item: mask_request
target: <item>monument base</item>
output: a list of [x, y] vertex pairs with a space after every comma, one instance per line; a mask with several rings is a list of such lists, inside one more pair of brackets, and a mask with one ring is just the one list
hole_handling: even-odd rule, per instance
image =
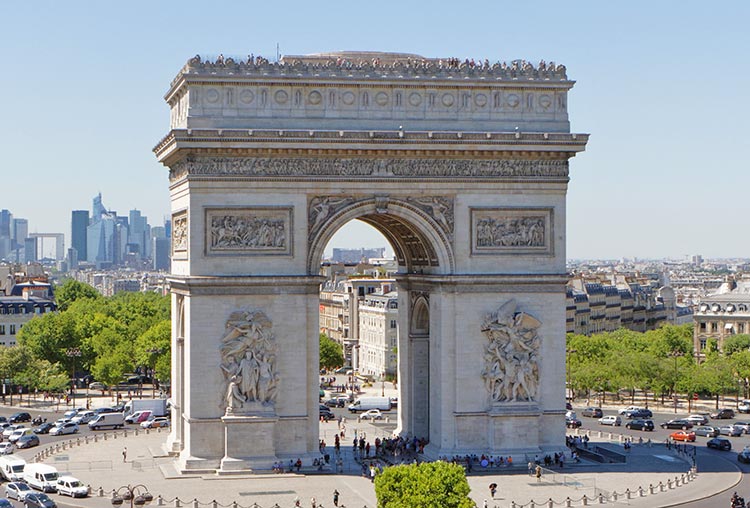
[[251, 472], [255, 469], [271, 469], [274, 463], [278, 461], [274, 444], [274, 431], [279, 419], [274, 414], [246, 415], [229, 414], [221, 418], [224, 427], [225, 437], [224, 457], [222, 458], [218, 474], [230, 474], [240, 472]]

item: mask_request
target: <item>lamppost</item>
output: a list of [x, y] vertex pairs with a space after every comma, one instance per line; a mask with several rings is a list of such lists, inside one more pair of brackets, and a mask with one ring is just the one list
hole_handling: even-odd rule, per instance
[[674, 372], [673, 385], [672, 389], [674, 401], [674, 413], [677, 413], [677, 409], [678, 399], [676, 391], [676, 386], [678, 374], [678, 358], [684, 356], [684, 353], [678, 350], [674, 350], [668, 355], [674, 359]]
[[[566, 349], [566, 372], [567, 376], [566, 381], [566, 390], [568, 390], [570, 394], [570, 401], [572, 402], [573, 397], [572, 396], [573, 393], [571, 385], [570, 359], [570, 355], [577, 353], [577, 349]], [[567, 392], [566, 395], [567, 397]]]
[[385, 374], [383, 371], [381, 374], [381, 397], [384, 397], [384, 388]]
[[76, 379], [75, 375], [76, 371], [75, 368], [76, 358], [82, 356], [80, 348], [68, 348], [66, 351], [66, 356], [72, 359], [72, 365], [71, 388], [71, 395], [75, 398]]
[[150, 503], [153, 499], [153, 495], [149, 493], [147, 487], [141, 484], [129, 485], [120, 487], [114, 491], [111, 500], [111, 504], [116, 507], [118, 507], [122, 505], [124, 501], [130, 501], [130, 506], [131, 508], [143, 506]]
[[[154, 360], [154, 365], [151, 369], [152, 396], [155, 400], [155, 376], [154, 378], [155, 370], [155, 364], [156, 362]], [[145, 351], [149, 353], [152, 355], [157, 355], [162, 353], [164, 349], [160, 348], [151, 348]]]

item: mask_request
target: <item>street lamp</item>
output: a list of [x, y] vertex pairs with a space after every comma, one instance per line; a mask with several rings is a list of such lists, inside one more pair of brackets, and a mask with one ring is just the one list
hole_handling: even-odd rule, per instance
[[381, 397], [384, 397], [384, 390], [385, 372], [381, 373]]
[[153, 495], [149, 493], [147, 487], [138, 483], [137, 485], [129, 485], [120, 487], [114, 491], [111, 500], [111, 504], [116, 507], [118, 507], [122, 505], [124, 501], [130, 501], [130, 506], [131, 508], [143, 506], [150, 503], [153, 499]]
[[73, 371], [71, 379], [71, 394], [74, 398], [75, 396], [76, 379], [75, 376], [76, 371], [75, 368], [76, 358], [82, 356], [80, 348], [68, 348], [66, 351], [66, 356], [72, 359], [72, 369]]
[[674, 359], [674, 374], [673, 385], [672, 389], [674, 401], [674, 413], [677, 413], [677, 407], [678, 399], [676, 391], [676, 385], [678, 374], [678, 358], [684, 356], [684, 353], [678, 350], [674, 350], [668, 355]]
[[576, 349], [566, 349], [566, 372], [567, 376], [566, 383], [566, 390], [569, 390], [570, 398], [571, 403], [573, 398], [572, 396], [573, 390], [572, 392], [571, 384], [570, 361], [570, 355], [578, 352]]

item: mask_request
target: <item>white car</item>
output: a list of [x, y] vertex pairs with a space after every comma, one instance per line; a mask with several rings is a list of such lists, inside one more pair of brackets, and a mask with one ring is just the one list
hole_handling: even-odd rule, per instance
[[58, 494], [63, 495], [68, 495], [74, 498], [79, 497], [87, 497], [89, 494], [89, 489], [79, 480], [71, 476], [63, 476], [58, 478], [56, 486]]
[[71, 419], [71, 422], [78, 424], [78, 425], [85, 424], [94, 419], [96, 415], [93, 411], [82, 411], [84, 412], [79, 412], [76, 416]]
[[689, 416], [684, 419], [696, 425], [706, 425], [710, 422], [706, 416], [698, 414], [693, 414]]
[[32, 493], [33, 491], [26, 483], [20, 482], [12, 482], [5, 485], [5, 494], [7, 498], [11, 499], [15, 499], [23, 502], [28, 494]]
[[636, 406], [631, 405], [618, 411], [619, 414], [622, 415], [626, 413], [631, 411], [635, 411], [643, 409], [642, 407]]
[[22, 424], [15, 424], [7, 426], [4, 430], [2, 434], [4, 438], [8, 438], [15, 430], [24, 428], [26, 427]]
[[743, 400], [738, 404], [737, 408], [739, 413], [750, 413], [750, 400]]
[[603, 425], [620, 426], [621, 424], [621, 416], [608, 415], [599, 419], [598, 422]]
[[1, 443], [0, 444], [0, 454], [4, 455], [13, 453], [15, 449], [15, 447], [12, 443], [8, 442], [3, 442]]
[[53, 436], [56, 435], [73, 434], [79, 432], [79, 428], [78, 425], [72, 422], [68, 422], [61, 425], [57, 426], [50, 430], [49, 434]]
[[168, 418], [164, 417], [157, 417], [140, 423], [140, 426], [145, 429], [156, 428], [167, 428], [170, 426], [170, 422]]
[[362, 419], [372, 419], [370, 420], [382, 419], [382, 414], [380, 410], [376, 409], [370, 409], [361, 414], [360, 417]]

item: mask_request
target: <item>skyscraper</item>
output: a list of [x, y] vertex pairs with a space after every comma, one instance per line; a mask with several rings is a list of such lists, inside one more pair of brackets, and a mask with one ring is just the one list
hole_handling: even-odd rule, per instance
[[83, 260], [87, 260], [87, 235], [86, 230], [89, 225], [89, 212], [86, 210], [72, 210], [71, 227], [71, 245], [77, 252], [77, 259]]

